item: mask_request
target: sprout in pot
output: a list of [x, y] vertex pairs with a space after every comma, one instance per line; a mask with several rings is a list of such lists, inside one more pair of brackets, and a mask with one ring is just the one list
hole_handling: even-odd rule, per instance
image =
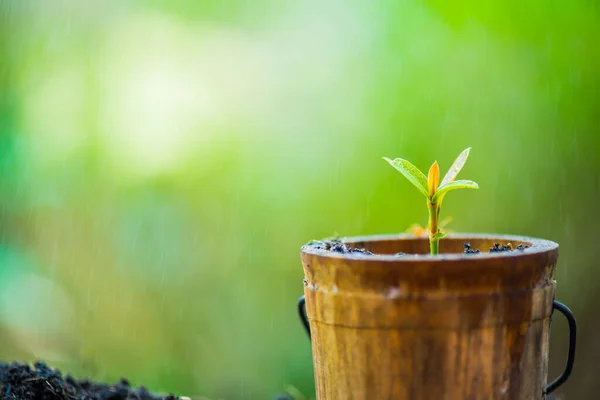
[[441, 183], [439, 182], [440, 174], [438, 162], [436, 160], [430, 168], [427, 177], [420, 170], [407, 160], [400, 158], [392, 160], [386, 157], [383, 158], [400, 172], [426, 197], [429, 216], [428, 229], [429, 233], [430, 251], [433, 256], [439, 253], [439, 239], [445, 237], [444, 233], [440, 231], [438, 224], [442, 202], [445, 196], [449, 191], [459, 189], [478, 189], [478, 184], [469, 180], [455, 180], [458, 174], [465, 164], [469, 155], [470, 148], [466, 148], [458, 157], [452, 165], [444, 177]]
[[[524, 400], [543, 398], [563, 384], [571, 373], [574, 362], [576, 330], [575, 318], [567, 307], [554, 299], [556, 284], [554, 276], [558, 258], [558, 244], [548, 240], [512, 235], [478, 234], [452, 234], [443, 240], [440, 254], [440, 239], [444, 237], [439, 219], [442, 202], [448, 191], [464, 188], [478, 189], [474, 181], [456, 180], [468, 157], [470, 149], [466, 149], [459, 156], [441, 182], [438, 162], [432, 164], [427, 177], [413, 165], [404, 159], [386, 159], [426, 196], [429, 213], [427, 236], [408, 234], [375, 235], [311, 242], [300, 249], [304, 271], [304, 295], [297, 304], [300, 317], [311, 338], [317, 399], [437, 399], [448, 400], [472, 398]], [[550, 320], [555, 310], [567, 317], [570, 333], [566, 368], [561, 375], [549, 383], [547, 379], [549, 351]], [[488, 248], [490, 252], [480, 252], [477, 248]]]

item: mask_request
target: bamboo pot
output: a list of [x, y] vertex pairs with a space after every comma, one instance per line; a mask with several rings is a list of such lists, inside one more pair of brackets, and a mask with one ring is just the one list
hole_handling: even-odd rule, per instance
[[[575, 322], [567, 308], [554, 300], [556, 283], [554, 277], [558, 256], [558, 245], [551, 241], [515, 236], [451, 235], [440, 241], [440, 256], [429, 256], [428, 239], [394, 235], [351, 238], [342, 241], [352, 247], [365, 248], [377, 255], [343, 254], [318, 249], [309, 245], [303, 247], [301, 253], [305, 276], [304, 297], [300, 305], [311, 337], [317, 396], [318, 400], [395, 400], [540, 399], [566, 380], [572, 369], [574, 352]], [[551, 314], [556, 307], [567, 316], [571, 329], [571, 345], [568, 364], [564, 374], [550, 386], [546, 387]], [[529, 245], [529, 249], [498, 253], [486, 253], [494, 242]], [[482, 250], [480, 255], [462, 255], [464, 242]], [[399, 252], [417, 254], [402, 257], [392, 256]]]

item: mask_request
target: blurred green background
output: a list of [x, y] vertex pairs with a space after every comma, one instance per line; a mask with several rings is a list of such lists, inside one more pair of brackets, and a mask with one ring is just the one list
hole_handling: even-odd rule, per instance
[[[595, 1], [414, 2], [328, 1], [154, 0], [148, 1], [0, 0], [0, 359], [44, 360], [76, 374], [111, 381], [123, 375], [154, 390], [229, 400], [264, 399], [292, 385], [308, 397], [314, 393], [310, 347], [294, 310], [303, 289], [298, 247], [310, 240], [327, 236], [401, 232], [413, 223], [425, 224], [427, 216], [420, 194], [398, 173], [381, 160], [381, 156], [408, 158], [424, 170], [437, 158], [444, 170], [465, 147], [474, 147], [462, 177], [478, 181], [480, 191], [458, 191], [447, 199], [442, 217], [452, 216], [451, 230], [532, 235], [559, 242], [558, 298], [572, 307], [580, 324], [578, 359], [573, 377], [561, 391], [568, 399], [592, 399], [597, 391], [599, 279], [598, 231], [600, 195], [600, 12]], [[566, 323], [556, 317], [552, 334], [550, 379], [560, 373], [566, 354]]]

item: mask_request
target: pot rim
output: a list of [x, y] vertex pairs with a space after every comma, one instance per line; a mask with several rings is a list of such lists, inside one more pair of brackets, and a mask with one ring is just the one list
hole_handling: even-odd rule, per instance
[[[426, 254], [409, 254], [404, 257], [399, 257], [392, 254], [377, 254], [367, 255], [360, 253], [340, 253], [316, 248], [309, 243], [301, 247], [301, 253], [307, 255], [314, 255], [320, 257], [332, 259], [359, 260], [363, 262], [371, 260], [379, 262], [387, 262], [401, 264], [420, 262], [435, 263], [454, 262], [458, 260], [462, 261], [475, 262], [479, 260], [500, 259], [510, 259], [530, 255], [547, 253], [558, 250], [559, 245], [555, 242], [549, 240], [525, 236], [505, 234], [477, 233], [453, 233], [447, 235], [443, 240], [451, 239], [468, 241], [473, 239], [482, 240], [503, 241], [513, 243], [523, 243], [531, 246], [526, 249], [501, 252], [483, 252], [475, 254], [453, 253], [444, 253], [436, 255]], [[428, 241], [428, 236], [418, 237], [411, 234], [401, 233], [399, 234], [382, 234], [344, 237], [338, 238], [344, 244], [364, 246], [365, 243], [379, 241], [421, 240]], [[325, 241], [333, 238], [326, 238]]]

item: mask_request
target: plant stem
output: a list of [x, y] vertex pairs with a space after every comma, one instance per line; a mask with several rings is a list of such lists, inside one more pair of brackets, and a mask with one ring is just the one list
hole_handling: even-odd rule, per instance
[[439, 250], [439, 238], [437, 234], [438, 232], [438, 226], [439, 210], [437, 204], [429, 202], [428, 200], [429, 218], [429, 225], [428, 223], [429, 231], [430, 253], [434, 255], [438, 254]]

